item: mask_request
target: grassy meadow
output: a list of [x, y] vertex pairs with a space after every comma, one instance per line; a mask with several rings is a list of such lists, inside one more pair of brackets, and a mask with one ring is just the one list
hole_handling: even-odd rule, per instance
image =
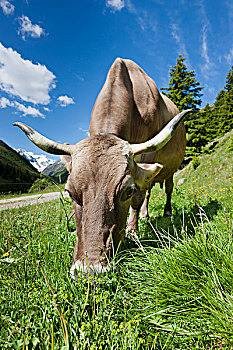
[[[69, 274], [76, 234], [68, 229], [66, 217], [72, 210], [70, 201], [55, 201], [34, 206], [0, 212], [0, 281], [1, 285], [0, 302], [0, 349], [185, 349], [233, 349], [233, 203], [233, 132], [230, 132], [217, 143], [213, 149], [206, 149], [200, 160], [200, 164], [194, 171], [192, 163], [176, 174], [176, 182], [182, 183], [174, 189], [172, 202], [173, 206], [173, 218], [163, 218], [165, 195], [158, 185], [154, 187], [150, 202], [150, 220], [140, 221], [140, 234], [129, 234], [125, 240], [122, 253], [116, 255], [110, 271], [98, 277], [90, 276], [86, 278], [79, 276], [76, 282], [72, 281]], [[120, 268], [117, 272], [116, 263]]]
[[58, 184], [54, 183], [53, 185], [47, 186], [44, 190], [39, 192], [37, 191], [26, 193], [20, 193], [22, 192], [14, 193], [7, 193], [9, 194], [0, 193], [0, 199], [6, 199], [15, 198], [29, 196], [37, 194], [41, 194], [53, 192], [59, 192], [64, 191], [65, 185], [63, 184]]

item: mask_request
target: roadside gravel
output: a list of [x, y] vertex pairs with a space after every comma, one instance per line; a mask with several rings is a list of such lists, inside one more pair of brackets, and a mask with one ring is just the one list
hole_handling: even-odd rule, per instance
[[[0, 199], [0, 211], [3, 210], [15, 208], [24, 207], [23, 206], [39, 204], [45, 202], [51, 201], [57, 199], [61, 197], [61, 193], [59, 192], [53, 192], [49, 193], [39, 194], [34, 195], [18, 197], [6, 199]], [[63, 197], [68, 197], [68, 193], [66, 192], [62, 192]]]

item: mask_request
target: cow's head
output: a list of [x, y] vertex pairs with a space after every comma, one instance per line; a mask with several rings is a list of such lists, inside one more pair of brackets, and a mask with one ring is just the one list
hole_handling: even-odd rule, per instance
[[78, 243], [76, 247], [72, 269], [87, 269], [86, 264], [92, 265], [97, 272], [105, 269], [107, 258], [111, 255], [112, 249], [117, 249], [124, 237], [126, 220], [131, 198], [137, 188], [144, 190], [148, 188], [150, 182], [162, 169], [162, 164], [136, 164], [134, 157], [140, 154], [157, 150], [163, 147], [170, 139], [178, 124], [189, 110], [180, 113], [169, 122], [163, 130], [152, 139], [144, 143], [138, 144], [131, 144], [112, 134], [104, 134], [88, 137], [75, 145], [59, 144], [44, 137], [23, 123], [14, 123], [14, 125], [19, 126], [33, 143], [49, 153], [62, 155], [70, 174], [66, 185], [66, 189], [72, 199], [75, 211], [76, 228], [78, 235]]

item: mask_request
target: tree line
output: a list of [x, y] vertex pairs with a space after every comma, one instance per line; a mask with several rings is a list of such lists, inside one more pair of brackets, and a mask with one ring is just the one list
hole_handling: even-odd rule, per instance
[[26, 192], [30, 188], [32, 184], [40, 175], [36, 169], [31, 165], [29, 161], [20, 155], [13, 149], [0, 139], [0, 193], [6, 193], [10, 191], [13, 192]]
[[204, 146], [205, 146], [216, 138], [222, 136], [233, 128], [233, 65], [226, 77], [226, 82], [224, 88], [219, 92], [213, 105], [207, 104], [204, 108], [198, 109], [202, 102], [201, 97], [203, 88], [200, 83], [196, 79], [194, 70], [188, 71], [184, 61], [187, 59], [181, 56], [180, 54], [177, 60], [177, 64], [172, 67], [169, 72], [170, 76], [169, 86], [166, 88], [161, 88], [161, 91], [174, 102], [180, 111], [191, 108], [198, 112], [190, 114], [186, 117], [185, 124], [187, 135], [187, 140], [186, 157], [193, 156], [200, 154]]

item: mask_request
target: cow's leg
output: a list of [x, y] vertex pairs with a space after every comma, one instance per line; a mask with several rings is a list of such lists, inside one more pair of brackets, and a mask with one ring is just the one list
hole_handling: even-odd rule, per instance
[[138, 220], [139, 212], [145, 197], [146, 192], [144, 191], [137, 191], [133, 196], [131, 200], [130, 213], [129, 219], [128, 222], [128, 228], [127, 226], [128, 231], [134, 230], [132, 231], [138, 231]]
[[143, 219], [149, 218], [148, 209], [149, 200], [151, 192], [151, 189], [150, 189], [146, 191], [145, 198], [142, 205], [140, 214], [140, 218]]
[[164, 216], [172, 216], [171, 199], [171, 197], [174, 185], [173, 180], [173, 175], [166, 180], [165, 181], [165, 190], [167, 198], [167, 199], [164, 211]]
[[74, 250], [72, 262], [72, 267], [74, 265], [77, 260], [78, 254], [78, 234], [77, 237], [75, 238], [77, 238]]
[[77, 205], [77, 203], [73, 201], [74, 210], [75, 214], [75, 218], [76, 234], [76, 242], [74, 250], [73, 256], [70, 273], [72, 278], [75, 279], [74, 268], [75, 268], [75, 264], [78, 259], [78, 234], [79, 230], [81, 233], [82, 217], [82, 211], [81, 207]]

